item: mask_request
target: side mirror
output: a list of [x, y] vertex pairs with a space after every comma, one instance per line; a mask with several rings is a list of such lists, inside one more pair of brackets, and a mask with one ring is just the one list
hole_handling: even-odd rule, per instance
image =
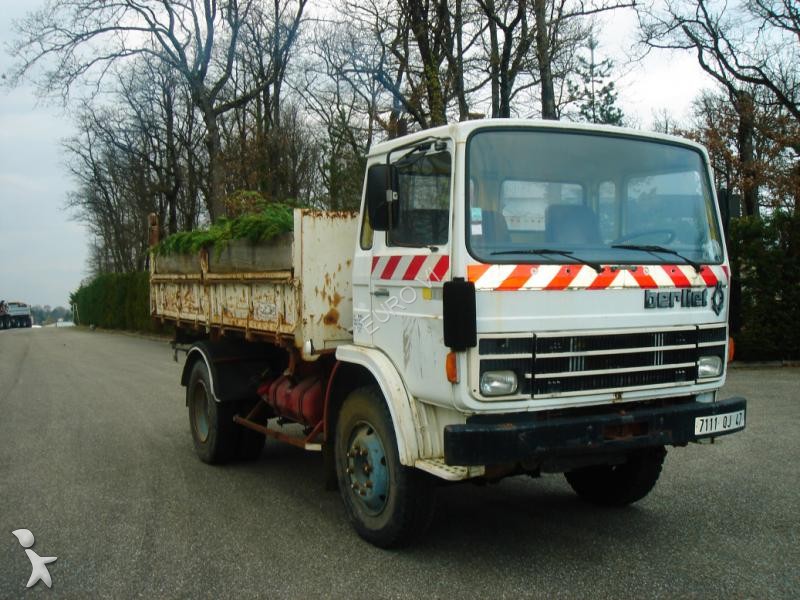
[[444, 344], [454, 351], [462, 351], [477, 345], [476, 296], [475, 286], [473, 282], [466, 281], [462, 278], [457, 278], [443, 283], [443, 322]]
[[396, 225], [399, 218], [399, 204], [396, 197], [389, 203], [389, 197], [398, 186], [397, 171], [395, 167], [382, 164], [377, 164], [370, 167], [367, 174], [366, 205], [371, 227], [376, 231], [385, 231], [389, 229], [391, 224]]

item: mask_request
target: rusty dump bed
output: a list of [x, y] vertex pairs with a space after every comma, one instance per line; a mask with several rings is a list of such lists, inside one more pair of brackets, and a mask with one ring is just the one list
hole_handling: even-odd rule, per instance
[[234, 330], [244, 332], [247, 338], [291, 342], [300, 349], [310, 340], [314, 354], [352, 340], [352, 296], [351, 273], [357, 221], [357, 213], [318, 211], [295, 209], [293, 232], [256, 245], [245, 240], [233, 241], [221, 254], [212, 249], [195, 255], [153, 256], [151, 261], [150, 304], [152, 316], [184, 327], [223, 333]]

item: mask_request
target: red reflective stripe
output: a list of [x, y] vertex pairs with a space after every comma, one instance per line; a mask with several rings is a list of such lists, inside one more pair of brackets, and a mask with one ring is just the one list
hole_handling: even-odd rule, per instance
[[682, 270], [678, 266], [672, 265], [664, 265], [664, 270], [672, 280], [676, 287], [682, 288], [685, 287], [692, 287], [688, 279], [684, 274]]
[[474, 264], [467, 266], [467, 277], [468, 281], [472, 282], [476, 282], [493, 266], [484, 264]]
[[494, 289], [501, 290], [518, 290], [531, 278], [531, 265], [517, 265], [509, 275]]
[[547, 285], [544, 289], [551, 290], [562, 290], [569, 286], [569, 284], [573, 281], [580, 271], [580, 266], [569, 265], [571, 266], [562, 266], [559, 271], [551, 281]]
[[618, 274], [618, 271], [614, 271], [609, 267], [604, 267], [591, 284], [586, 289], [605, 289], [614, 281]]
[[636, 281], [640, 288], [657, 288], [658, 286], [652, 277], [644, 272], [644, 267], [637, 267], [629, 271]]
[[391, 279], [394, 272], [401, 258], [400, 256], [390, 256], [386, 265], [380, 276], [380, 279]]
[[711, 287], [715, 286], [718, 282], [717, 278], [712, 270], [708, 266], [703, 266], [700, 271], [700, 275], [703, 279], [707, 286]]
[[423, 255], [417, 255], [412, 258], [410, 263], [403, 276], [403, 280], [414, 280], [425, 261], [426, 257]]
[[439, 260], [433, 270], [430, 277], [430, 281], [442, 281], [446, 274], [449, 268], [449, 256], [442, 256]]
[[381, 258], [377, 256], [373, 256], [372, 261], [372, 272], [374, 272], [377, 265], [380, 259]]
[[730, 275], [729, 268], [727, 265], [723, 265], [722, 268], [723, 271], [725, 275], [726, 280], [730, 281]]

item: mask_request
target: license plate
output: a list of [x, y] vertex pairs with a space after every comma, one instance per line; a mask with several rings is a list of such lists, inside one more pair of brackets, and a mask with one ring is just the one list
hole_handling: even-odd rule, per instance
[[703, 435], [738, 429], [745, 426], [745, 410], [740, 410], [734, 412], [695, 418], [695, 435]]

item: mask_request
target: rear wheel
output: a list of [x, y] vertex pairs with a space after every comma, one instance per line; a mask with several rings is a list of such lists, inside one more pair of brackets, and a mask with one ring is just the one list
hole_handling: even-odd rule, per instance
[[602, 465], [586, 467], [565, 473], [566, 479], [576, 493], [583, 499], [594, 504], [606, 506], [624, 506], [642, 499], [653, 489], [660, 475], [666, 452], [663, 446], [638, 450], [630, 454], [627, 461], [618, 465]]
[[426, 530], [433, 515], [435, 495], [431, 478], [418, 470], [403, 466], [400, 462], [391, 415], [379, 389], [375, 386], [367, 386], [351, 392], [343, 404], [336, 427], [335, 451], [336, 471], [340, 492], [349, 518], [360, 536], [374, 545], [385, 548], [402, 545]]
[[231, 405], [217, 402], [213, 395], [207, 366], [203, 360], [198, 360], [192, 368], [187, 389], [187, 403], [189, 412], [190, 426], [195, 449], [200, 459], [205, 463], [216, 464], [224, 462], [232, 457], [236, 449], [236, 439]]

